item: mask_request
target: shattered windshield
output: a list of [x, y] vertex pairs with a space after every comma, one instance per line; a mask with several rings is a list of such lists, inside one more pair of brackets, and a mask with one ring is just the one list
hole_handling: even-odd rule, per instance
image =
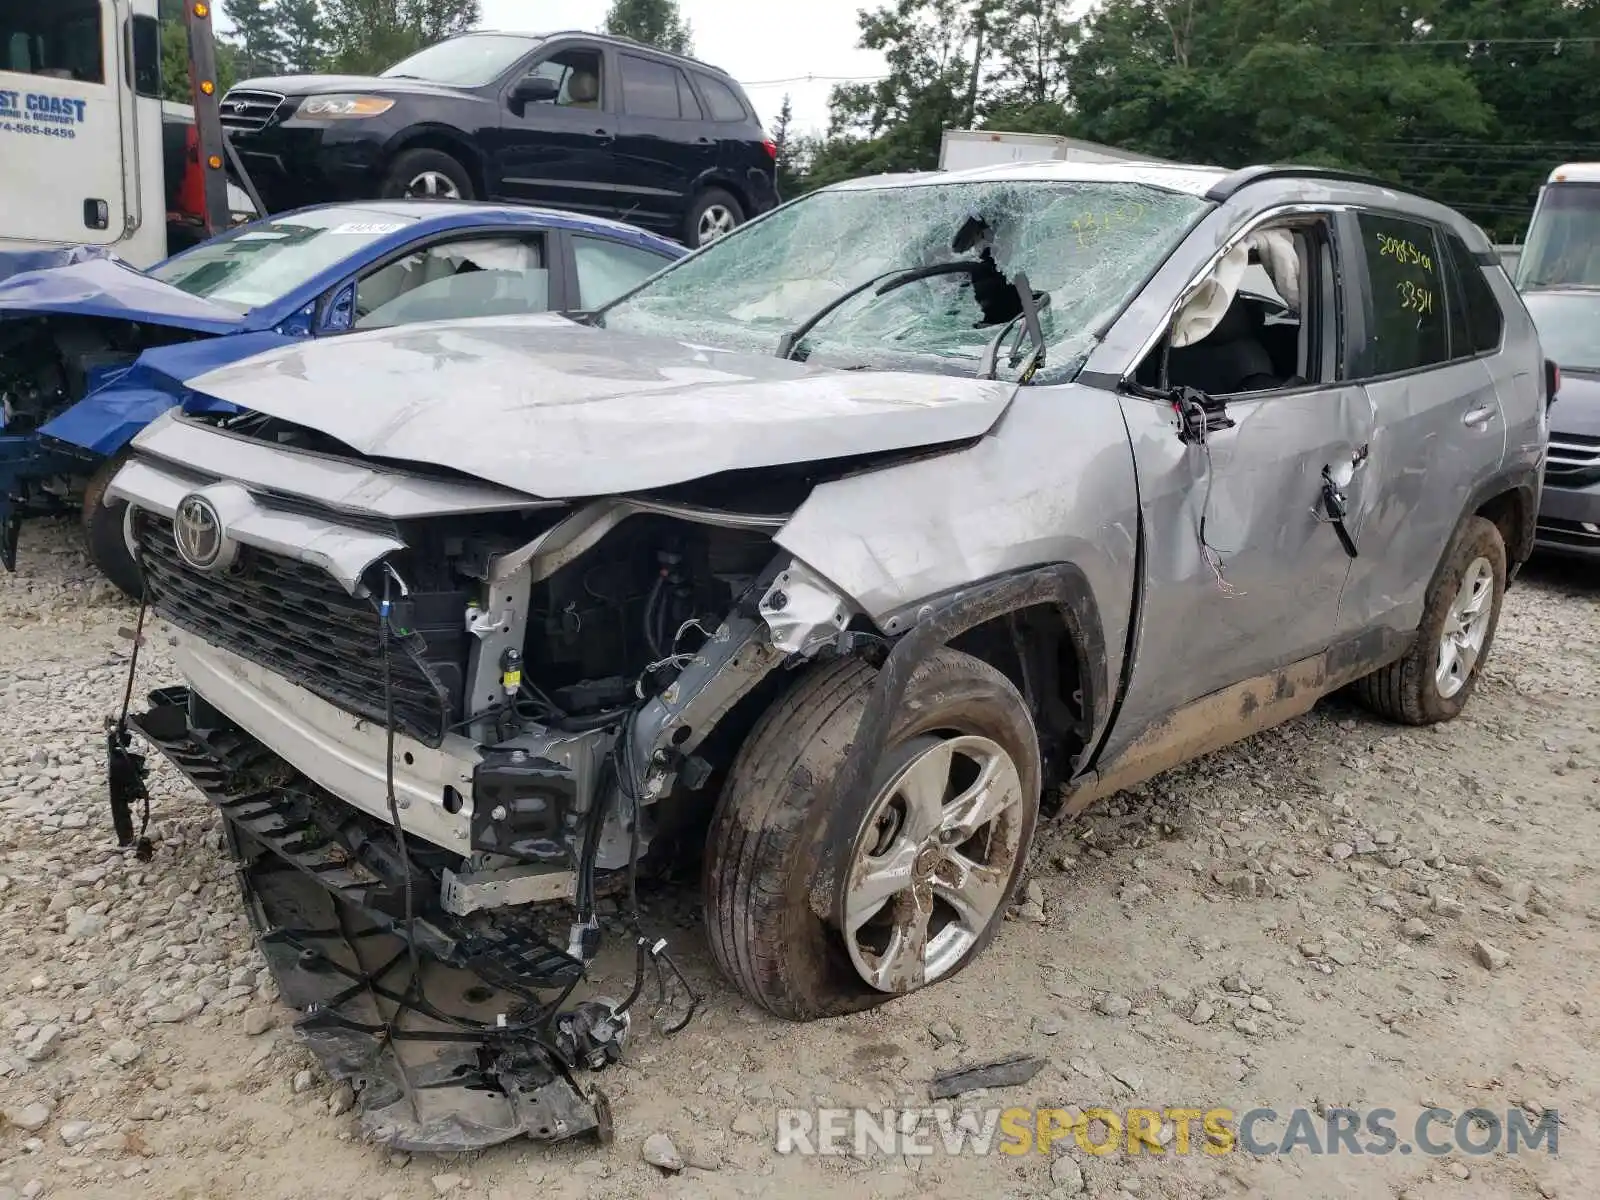
[[1038, 301], [1047, 350], [1041, 381], [1069, 378], [1081, 364], [1097, 326], [1120, 308], [1177, 243], [1206, 204], [1200, 198], [1147, 185], [1122, 182], [1010, 181], [901, 184], [818, 192], [752, 223], [675, 265], [600, 314], [598, 321], [607, 328], [759, 353], [774, 353], [781, 340], [851, 289], [888, 273], [959, 260], [974, 264], [970, 272], [934, 275], [883, 292], [869, 287], [820, 319], [793, 354], [833, 365], [976, 372], [987, 344], [1017, 316], [1013, 278], [1022, 271]]
[[260, 221], [200, 245], [151, 268], [146, 273], [185, 292], [243, 311], [275, 302], [329, 268], [414, 223], [385, 212], [340, 207], [304, 213], [278, 220]]

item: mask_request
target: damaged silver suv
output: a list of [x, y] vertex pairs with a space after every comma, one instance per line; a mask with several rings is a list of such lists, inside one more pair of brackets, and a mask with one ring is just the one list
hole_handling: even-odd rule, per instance
[[1550, 379], [1528, 316], [1479, 229], [1448, 208], [1334, 171], [1043, 163], [855, 181], [798, 199], [673, 265], [588, 319], [488, 318], [397, 328], [280, 349], [188, 380], [189, 403], [146, 430], [112, 488], [183, 678], [109, 733], [114, 816], [126, 844], [145, 785], [135, 730], [179, 767], [225, 815], [269, 959], [330, 1069], [356, 1081], [371, 1132], [398, 1144], [463, 1145], [602, 1129], [606, 1120], [569, 1073], [616, 1057], [637, 997], [675, 979], [668, 954], [641, 931], [633, 995], [611, 1000], [573, 991], [597, 946], [599, 897], [630, 897], [639, 865], [702, 859], [706, 936], [728, 980], [771, 1012], [799, 1020], [856, 1010], [951, 976], [973, 962], [1003, 926], [1045, 800], [1068, 811], [1300, 713], [1345, 685], [1382, 716], [1413, 725], [1450, 719], [1466, 704], [1489, 652], [1504, 590], [1533, 546]]

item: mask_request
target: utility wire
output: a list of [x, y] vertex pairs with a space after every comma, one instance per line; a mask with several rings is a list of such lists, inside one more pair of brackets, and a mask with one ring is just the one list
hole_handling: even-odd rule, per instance
[[751, 82], [739, 81], [745, 89], [817, 82], [876, 82], [889, 78], [888, 73], [883, 74], [855, 76], [807, 75]]

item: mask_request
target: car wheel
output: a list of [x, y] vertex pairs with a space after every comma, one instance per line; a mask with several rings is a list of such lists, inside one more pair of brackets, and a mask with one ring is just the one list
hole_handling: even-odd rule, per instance
[[126, 544], [124, 525], [127, 508], [126, 502], [119, 500], [106, 501], [105, 492], [112, 478], [126, 460], [125, 456], [117, 456], [102, 463], [87, 483], [83, 497], [81, 518], [89, 557], [98, 570], [129, 598], [137, 601], [142, 597], [144, 588], [141, 568]]
[[[1004, 675], [969, 655], [943, 648], [913, 672], [872, 783], [857, 795], [834, 798], [828, 785], [855, 735], [876, 673], [856, 660], [829, 664], [810, 672], [765, 713], [737, 755], [712, 820], [704, 869], [705, 918], [712, 952], [725, 976], [746, 995], [779, 1017], [804, 1020], [864, 1009], [957, 974], [995, 938], [1021, 877], [1037, 821], [1041, 770], [1037, 737], [1027, 704]], [[825, 886], [818, 864], [826, 858], [838, 864], [839, 887], [814, 909], [812, 894]]]
[[1443, 564], [1431, 586], [1414, 645], [1405, 657], [1359, 680], [1353, 688], [1361, 703], [1383, 717], [1408, 725], [1423, 725], [1449, 720], [1461, 712], [1474, 689], [1492, 645], [1504, 593], [1507, 570], [1506, 547], [1498, 527], [1476, 515], [1468, 519], [1457, 532]]
[[726, 235], [745, 221], [744, 213], [737, 199], [723, 189], [711, 188], [701, 193], [691, 207], [687, 220], [686, 243], [692, 249], [698, 248]]
[[381, 197], [386, 199], [405, 198], [455, 200], [473, 200], [474, 194], [468, 172], [456, 159], [440, 151], [425, 148], [406, 151], [396, 157], [386, 173], [381, 189]]

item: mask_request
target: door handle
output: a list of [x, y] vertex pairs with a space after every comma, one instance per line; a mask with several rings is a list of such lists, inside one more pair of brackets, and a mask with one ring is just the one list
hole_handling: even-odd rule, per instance
[[1469, 427], [1477, 427], [1486, 425], [1493, 416], [1495, 411], [1493, 406], [1483, 405], [1471, 409], [1462, 415], [1462, 423]]
[[1325, 515], [1316, 513], [1313, 508], [1313, 514], [1326, 523], [1332, 525], [1342, 547], [1350, 559], [1355, 559], [1359, 554], [1352, 534], [1345, 519], [1350, 515], [1348, 498], [1342, 482], [1337, 478], [1331, 466], [1324, 466], [1321, 475], [1321, 500]]

